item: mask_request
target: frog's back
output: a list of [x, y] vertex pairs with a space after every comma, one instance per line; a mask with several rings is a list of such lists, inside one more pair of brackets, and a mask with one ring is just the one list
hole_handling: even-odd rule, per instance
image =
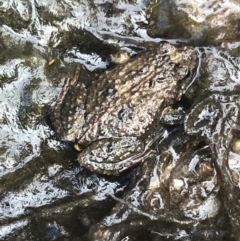
[[160, 43], [150, 51], [143, 53], [136, 58], [123, 65], [119, 65], [114, 68], [103, 73], [95, 83], [88, 96], [87, 112], [91, 113], [88, 122], [83, 127], [82, 133], [79, 137], [79, 143], [86, 142], [102, 137], [121, 136], [140, 136], [144, 134], [148, 128], [160, 114], [164, 107], [171, 104], [178, 99], [181, 94], [181, 85], [180, 81], [187, 76], [189, 72], [195, 67], [196, 61], [196, 55], [194, 47], [176, 47], [168, 43]]

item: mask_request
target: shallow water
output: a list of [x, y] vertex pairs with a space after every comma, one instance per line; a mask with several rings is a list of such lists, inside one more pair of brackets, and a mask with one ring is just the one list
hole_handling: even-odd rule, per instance
[[[209, 19], [213, 19], [215, 15], [205, 11], [208, 5], [196, 5], [195, 11], [199, 12], [198, 19], [188, 19], [189, 23], [198, 22], [197, 27], [191, 31], [186, 27], [180, 26], [175, 14], [177, 7], [167, 1], [73, 1], [63, 0], [59, 1], [51, 0], [46, 1], [30, 0], [0, 0], [0, 144], [0, 201], [1, 205], [0, 214], [0, 240], [7, 240], [41, 240], [53, 240], [64, 236], [70, 240], [83, 236], [91, 226], [105, 216], [116, 202], [109, 195], [124, 191], [129, 182], [131, 172], [125, 177], [106, 177], [93, 174], [79, 167], [75, 161], [76, 153], [68, 146], [58, 140], [49, 126], [46, 116], [49, 109], [60, 91], [66, 76], [71, 76], [76, 64], [81, 64], [91, 71], [98, 69], [105, 69], [109, 63], [108, 55], [122, 49], [133, 55], [138, 51], [144, 49], [144, 41], [158, 42], [162, 39], [168, 39], [172, 42], [188, 42], [203, 46], [212, 45], [216, 47], [198, 47], [199, 64], [193, 81], [189, 85], [185, 94], [191, 103], [201, 101], [204, 93], [236, 91], [239, 81], [239, 58], [231, 55], [238, 53], [238, 47], [237, 34], [225, 39], [221, 35], [226, 36], [224, 27], [221, 33], [218, 27], [213, 37], [208, 35], [208, 27], [201, 25], [201, 19], [206, 16], [201, 15], [201, 11], [206, 12]], [[224, 17], [229, 16], [233, 22], [231, 26], [235, 27], [237, 9], [233, 2], [226, 1], [217, 7]], [[182, 1], [180, 12], [186, 13], [185, 1]], [[200, 36], [196, 34], [196, 29], [203, 29]], [[183, 22], [185, 16], [179, 14]], [[230, 14], [225, 10], [228, 5]], [[196, 99], [196, 88], [199, 92]]]

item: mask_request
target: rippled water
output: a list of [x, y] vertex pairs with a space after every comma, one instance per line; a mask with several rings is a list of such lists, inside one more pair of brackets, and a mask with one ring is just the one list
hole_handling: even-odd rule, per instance
[[[130, 178], [98, 176], [80, 168], [74, 161], [76, 154], [67, 146], [57, 140], [47, 123], [47, 112], [60, 91], [66, 76], [71, 76], [76, 64], [82, 64], [89, 70], [104, 69], [109, 65], [108, 55], [121, 49], [134, 55], [142, 46], [144, 41], [157, 42], [162, 39], [168, 39], [172, 42], [188, 42], [203, 46], [212, 44], [216, 47], [198, 47], [199, 63], [195, 80], [188, 87], [186, 95], [193, 102], [200, 101], [201, 93], [222, 92], [233, 91], [239, 84], [239, 58], [231, 56], [238, 53], [239, 44], [236, 23], [238, 19], [236, 15], [240, 8], [234, 1], [223, 1], [213, 4], [217, 10], [212, 14], [212, 5], [190, 1], [180, 1], [179, 5], [166, 1], [108, 1], [98, 0], [92, 1], [46, 0], [0, 0], [0, 144], [0, 200], [1, 204], [0, 215], [0, 240], [36, 240], [53, 240], [54, 238], [67, 237], [72, 240], [85, 234], [91, 225], [105, 216], [116, 202], [109, 195], [125, 190]], [[233, 29], [226, 38], [226, 31], [229, 21]], [[186, 18], [186, 14], [192, 6], [194, 11]], [[208, 25], [203, 21], [207, 18], [212, 23]], [[213, 29], [217, 30], [210, 37], [209, 32]], [[200, 90], [196, 99], [195, 90]], [[224, 27], [220, 31], [219, 26]], [[217, 27], [213, 24], [217, 22]]]

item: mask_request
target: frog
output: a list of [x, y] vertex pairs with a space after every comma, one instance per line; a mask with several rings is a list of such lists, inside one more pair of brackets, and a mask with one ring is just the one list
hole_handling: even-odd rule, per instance
[[168, 42], [161, 42], [156, 44], [152, 48], [125, 62], [107, 70], [98, 76], [93, 75], [94, 80], [89, 87], [79, 80], [80, 75], [82, 70], [82, 66], [77, 66], [73, 78], [67, 78], [57, 99], [50, 111], [50, 120], [55, 131], [60, 140], [77, 144], [79, 150], [78, 161], [81, 166], [86, 168], [93, 172], [109, 175], [118, 175], [122, 172], [138, 164], [154, 152], [151, 147], [164, 133], [159, 120], [164, 109], [169, 106], [180, 100], [185, 86], [194, 71], [197, 60], [197, 56], [195, 48], [191, 46], [180, 46], [174, 45]]

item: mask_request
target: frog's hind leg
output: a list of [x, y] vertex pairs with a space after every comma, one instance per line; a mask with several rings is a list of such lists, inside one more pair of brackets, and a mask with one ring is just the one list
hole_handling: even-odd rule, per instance
[[84, 118], [85, 111], [86, 93], [86, 89], [84, 84], [79, 81], [79, 76], [81, 71], [81, 67], [77, 65], [74, 76], [73, 78], [66, 78], [63, 88], [58, 97], [56, 102], [52, 108], [50, 112], [50, 118], [52, 125], [57, 133], [61, 140], [66, 141], [74, 142], [82, 128], [85, 121]]

